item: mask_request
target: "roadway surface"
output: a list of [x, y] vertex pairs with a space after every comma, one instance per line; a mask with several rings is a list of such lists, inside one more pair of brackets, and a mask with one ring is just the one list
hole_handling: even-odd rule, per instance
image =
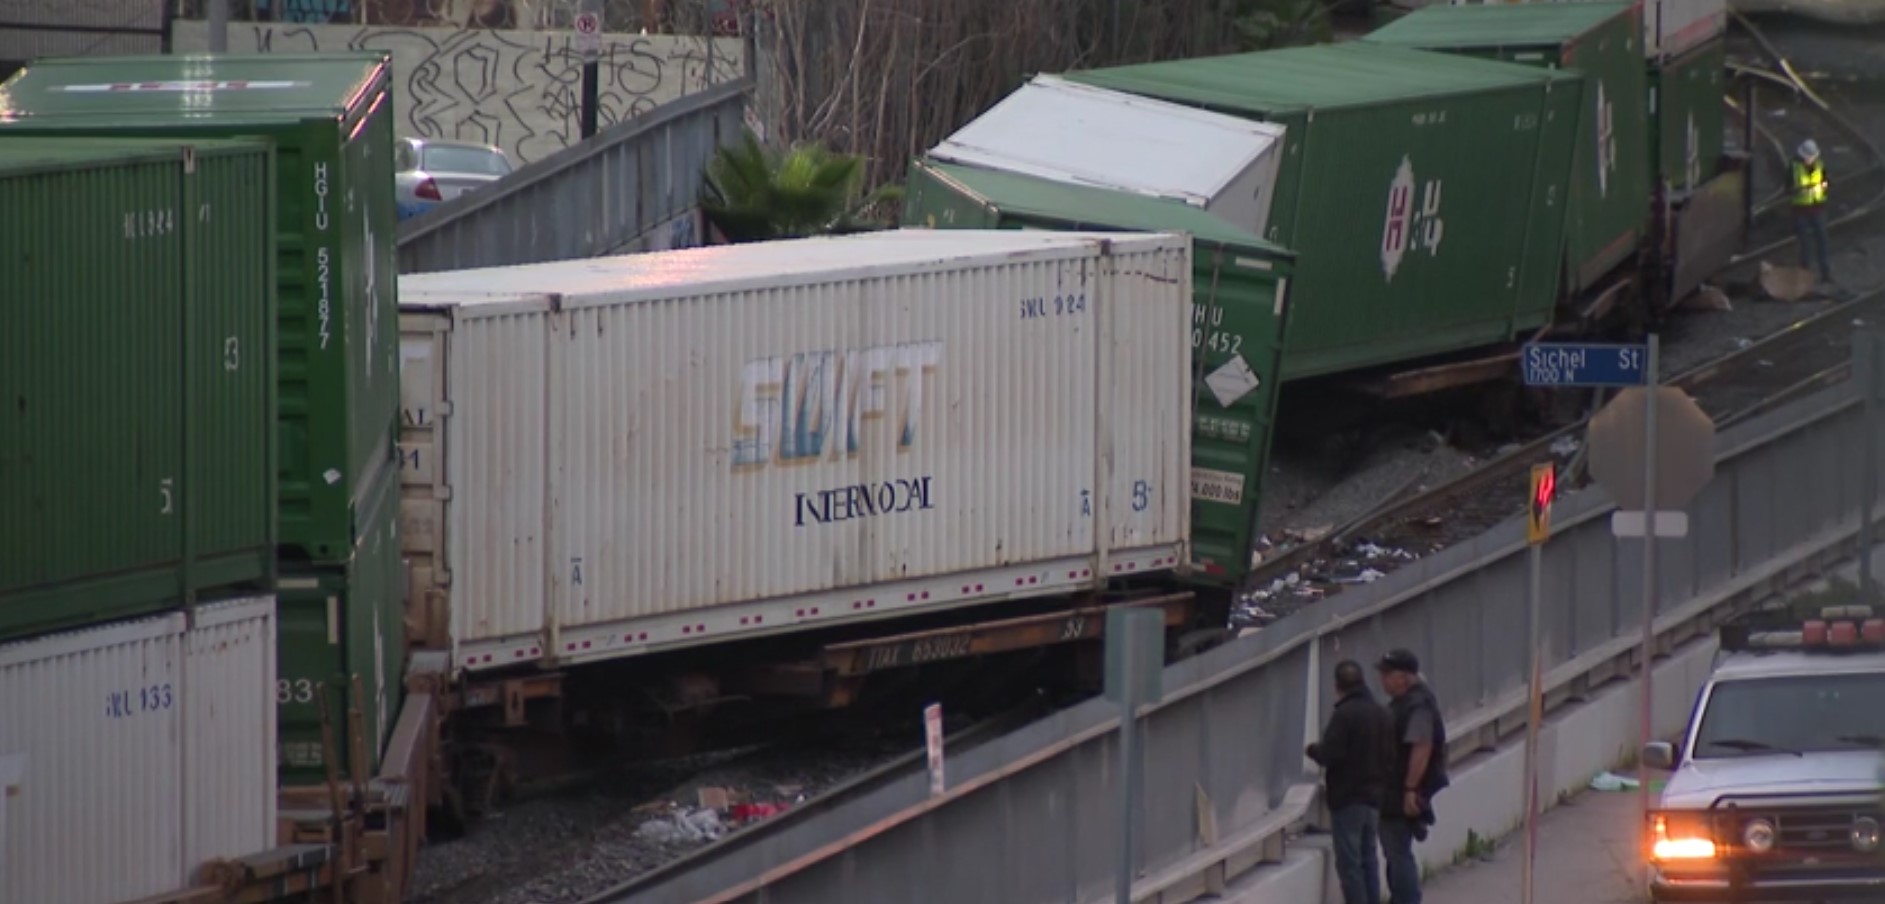
[[[1649, 900], [1643, 889], [1642, 863], [1636, 852], [1639, 798], [1636, 789], [1620, 792], [1584, 791], [1569, 801], [1545, 812], [1540, 820], [1534, 904], [1636, 904]], [[1521, 900], [1523, 835], [1515, 834], [1500, 841], [1487, 860], [1474, 860], [1430, 878], [1423, 893], [1424, 904], [1515, 904]], [[1444, 791], [1441, 798], [1441, 819], [1445, 819]], [[1634, 769], [1621, 773], [1634, 777]]]

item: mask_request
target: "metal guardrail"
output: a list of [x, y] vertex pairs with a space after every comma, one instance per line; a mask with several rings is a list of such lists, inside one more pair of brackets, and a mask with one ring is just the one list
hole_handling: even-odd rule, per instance
[[705, 168], [718, 148], [739, 138], [750, 77], [682, 97], [523, 168], [489, 188], [458, 197], [399, 224], [398, 271], [407, 273], [501, 266], [699, 245], [697, 202]]
[[[1526, 650], [1509, 638], [1526, 636], [1524, 523], [1515, 520], [1295, 615], [1266, 630], [1165, 669], [1166, 699], [1146, 709], [1145, 786], [1136, 900], [1184, 901], [1206, 893], [1254, 865], [1281, 859], [1286, 838], [1317, 811], [1315, 786], [1300, 751], [1323, 717], [1328, 668], [1340, 658], [1367, 660], [1394, 645], [1424, 651], [1425, 670], [1448, 712], [1455, 759], [1523, 726]], [[908, 902], [1098, 900], [1110, 895], [1117, 834], [1116, 715], [1110, 703], [1096, 699], [950, 758], [951, 789], [931, 798], [925, 776], [917, 774], [773, 832], [738, 835], [597, 901], [675, 902], [895, 900]], [[1863, 419], [1850, 381], [1734, 426], [1718, 438], [1718, 475], [1690, 506], [1692, 536], [1659, 544], [1659, 629], [1665, 649], [1709, 628], [1721, 612], [1784, 584], [1798, 569], [1837, 556], [1856, 531]], [[1606, 516], [1615, 506], [1593, 488], [1559, 502], [1553, 540], [1545, 547], [1547, 699], [1553, 702], [1628, 670], [1639, 634], [1641, 545], [1611, 538]]]

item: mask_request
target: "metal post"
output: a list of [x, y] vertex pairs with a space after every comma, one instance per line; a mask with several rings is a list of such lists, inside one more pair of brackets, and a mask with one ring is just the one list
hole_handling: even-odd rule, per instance
[[[599, 85], [599, 29], [597, 35], [584, 41], [582, 52], [583, 60], [580, 102], [580, 134], [583, 139], [591, 138], [598, 129]], [[599, 0], [586, 0], [582, 5], [583, 12], [597, 16], [599, 22], [603, 11]]]
[[583, 65], [581, 105], [581, 137], [585, 139], [593, 136], [597, 130], [599, 95], [598, 86], [598, 62], [592, 54], [585, 61]]
[[229, 4], [233, 0], [208, 0], [208, 42], [210, 53], [225, 53], [228, 49], [228, 40]]
[[1533, 543], [1529, 549], [1529, 646], [1531, 658], [1529, 684], [1529, 701], [1524, 770], [1525, 828], [1522, 897], [1522, 904], [1532, 904], [1534, 892], [1538, 810], [1538, 741], [1542, 717], [1542, 652], [1541, 648], [1542, 590], [1542, 543]]
[[1122, 790], [1120, 813], [1121, 822], [1120, 845], [1116, 877], [1116, 904], [1130, 904], [1136, 846], [1136, 815], [1142, 777], [1136, 766], [1137, 711], [1140, 704], [1140, 674], [1145, 665], [1138, 654], [1138, 644], [1126, 652], [1122, 662], [1124, 674], [1120, 735]]
[[1877, 458], [1878, 334], [1862, 330], [1853, 334], [1855, 374], [1863, 391], [1863, 454], [1861, 474], [1861, 500], [1859, 530], [1860, 602], [1867, 605], [1873, 602], [1875, 585], [1872, 561], [1873, 539], [1872, 513], [1877, 501]]
[[[1641, 643], [1642, 674], [1641, 739], [1644, 745], [1654, 740], [1652, 680], [1657, 589], [1654, 555], [1658, 508], [1655, 483], [1658, 446], [1657, 437], [1657, 395], [1659, 387], [1659, 335], [1651, 333], [1648, 337], [1646, 382], [1644, 480], [1645, 524], [1643, 554], [1643, 613]], [[1641, 824], [1647, 828], [1650, 806], [1650, 768], [1639, 754], [1639, 798], [1641, 806]]]

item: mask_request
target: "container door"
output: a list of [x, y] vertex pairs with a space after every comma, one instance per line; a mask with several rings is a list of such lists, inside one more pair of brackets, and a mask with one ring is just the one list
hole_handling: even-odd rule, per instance
[[1192, 554], [1198, 577], [1213, 583], [1234, 584], [1248, 572], [1277, 410], [1286, 324], [1288, 280], [1278, 261], [1201, 247], [1194, 251], [1195, 270], [1192, 341], [1197, 378], [1194, 383], [1191, 489]]
[[444, 543], [446, 493], [441, 455], [445, 452], [443, 422], [448, 403], [444, 397], [448, 319], [442, 315], [410, 314], [401, 316], [401, 429], [399, 443], [401, 491], [400, 538], [403, 554], [410, 562], [410, 582], [408, 587], [407, 632], [415, 648], [448, 649], [450, 642], [449, 612], [447, 606], [450, 577]]

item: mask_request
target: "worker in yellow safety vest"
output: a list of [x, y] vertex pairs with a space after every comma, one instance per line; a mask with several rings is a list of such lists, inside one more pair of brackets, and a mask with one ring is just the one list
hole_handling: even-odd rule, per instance
[[1828, 233], [1825, 213], [1828, 185], [1817, 145], [1810, 138], [1800, 145], [1791, 167], [1795, 221], [1800, 251], [1801, 268], [1811, 268], [1816, 262], [1822, 282], [1832, 283], [1833, 277], [1829, 262]]

